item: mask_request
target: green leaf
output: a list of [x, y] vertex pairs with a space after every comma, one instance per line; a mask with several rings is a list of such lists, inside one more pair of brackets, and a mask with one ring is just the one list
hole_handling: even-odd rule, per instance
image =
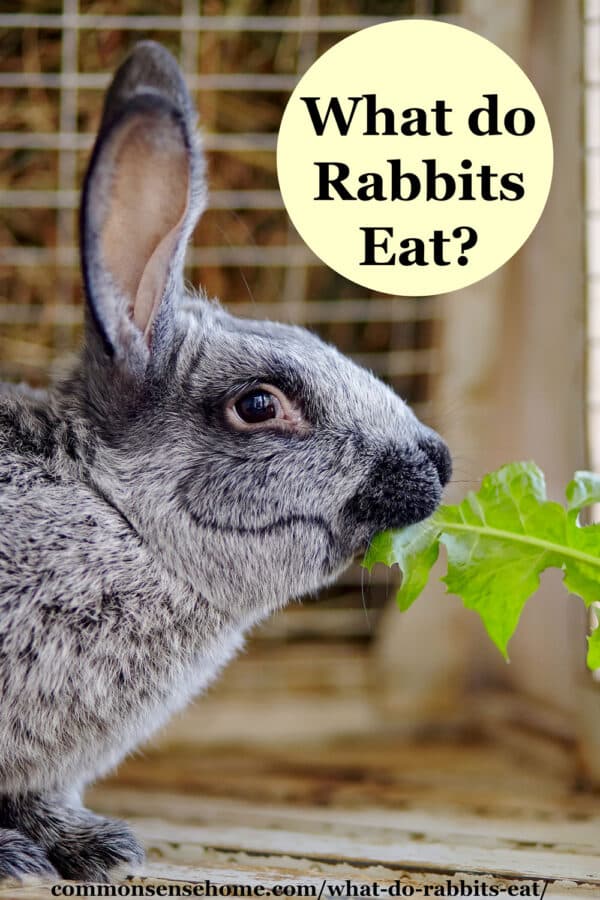
[[[568, 504], [567, 529], [567, 541], [569, 546], [592, 557], [600, 555], [600, 525], [581, 526], [580, 521], [580, 513], [586, 507], [600, 502], [600, 475], [584, 471], [578, 471], [567, 487], [566, 493]], [[565, 571], [564, 582], [567, 589], [581, 597], [587, 605], [600, 600], [600, 580], [596, 566], [582, 559], [570, 558], [565, 561]]]
[[437, 559], [439, 551], [439, 529], [434, 525], [432, 518], [399, 531], [382, 533], [373, 540], [365, 557], [364, 565], [371, 571], [374, 562], [384, 562], [388, 567], [397, 562], [402, 572], [402, 583], [396, 598], [401, 611], [407, 610], [422, 592], [428, 580], [430, 572]]
[[490, 637], [506, 658], [508, 643], [516, 628], [524, 606], [538, 587], [541, 573], [550, 566], [563, 569], [566, 589], [580, 595], [587, 604], [600, 599], [600, 525], [580, 526], [577, 518], [584, 507], [600, 500], [600, 476], [579, 471], [567, 489], [568, 509], [547, 499], [543, 474], [533, 462], [511, 463], [484, 477], [479, 491], [469, 493], [459, 505], [441, 507], [430, 519], [399, 532], [388, 532], [375, 538], [365, 562], [370, 569], [377, 560], [391, 565], [398, 563], [404, 575], [397, 598], [401, 609], [407, 609], [424, 589], [442, 542], [447, 550], [448, 570], [444, 578], [448, 591], [461, 597], [466, 606], [478, 612]]
[[568, 502], [568, 510], [577, 514], [585, 507], [596, 503], [600, 503], [600, 475], [598, 474], [586, 471], [577, 471], [566, 489], [566, 495]]
[[467, 607], [474, 609], [480, 614], [490, 637], [506, 658], [508, 641], [516, 629], [524, 604], [538, 588], [540, 573], [549, 566], [561, 567], [562, 560], [555, 547], [565, 543], [566, 522], [564, 509], [560, 505], [547, 501], [543, 474], [532, 462], [508, 465], [485, 477], [478, 493], [469, 493], [461, 505], [442, 508], [435, 517], [443, 530], [441, 539], [448, 552], [448, 573], [444, 579], [449, 591], [460, 596]]
[[588, 638], [587, 666], [592, 670], [600, 669], [600, 627], [597, 627]]

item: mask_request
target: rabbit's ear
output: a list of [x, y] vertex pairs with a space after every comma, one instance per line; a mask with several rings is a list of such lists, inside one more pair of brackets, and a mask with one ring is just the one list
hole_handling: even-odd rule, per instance
[[81, 249], [83, 274], [91, 318], [92, 341], [99, 336], [106, 352], [134, 370], [144, 369], [150, 357], [164, 352], [169, 346], [173, 320], [173, 305], [182, 288], [184, 256], [187, 240], [206, 203], [204, 163], [195, 131], [195, 113], [179, 67], [169, 52], [154, 42], [141, 42], [119, 69], [107, 94], [101, 126], [85, 180], [81, 211]]

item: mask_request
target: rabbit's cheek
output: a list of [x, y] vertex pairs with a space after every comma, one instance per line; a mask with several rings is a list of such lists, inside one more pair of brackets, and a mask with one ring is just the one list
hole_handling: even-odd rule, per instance
[[332, 578], [332, 572], [339, 571], [342, 558], [337, 539], [325, 520], [317, 516], [295, 514], [274, 519], [268, 523], [256, 527], [200, 525], [197, 544], [203, 548], [197, 558], [197, 579], [209, 601], [220, 608], [231, 611], [233, 600], [239, 609], [244, 627], [248, 627], [282, 606], [291, 599], [318, 588]]

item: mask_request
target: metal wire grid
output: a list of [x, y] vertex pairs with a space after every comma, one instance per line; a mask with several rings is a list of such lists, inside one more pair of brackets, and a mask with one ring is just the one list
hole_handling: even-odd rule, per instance
[[[65, 370], [81, 337], [82, 303], [78, 272], [76, 220], [81, 175], [100, 109], [100, 99], [115, 64], [88, 66], [88, 36], [96, 34], [108, 45], [118, 33], [127, 46], [148, 35], [164, 39], [177, 53], [203, 113], [203, 101], [212, 95], [222, 98], [273, 98], [278, 114], [267, 128], [252, 130], [229, 123], [205, 127], [205, 147], [220, 176], [210, 192], [211, 240], [200, 233], [189, 252], [190, 281], [204, 283], [240, 314], [283, 319], [311, 326], [387, 379], [414, 404], [426, 406], [429, 380], [436, 372], [437, 352], [434, 344], [436, 301], [374, 297], [325, 269], [298, 237], [285, 215], [275, 176], [276, 126], [285, 101], [298, 79], [325, 47], [349, 33], [385, 20], [386, 16], [361, 14], [322, 14], [323, 0], [296, 0], [291, 14], [247, 15], [214, 14], [214, 6], [197, 0], [180, 0], [178, 14], [135, 14], [127, 14], [102, 11], [82, 11], [79, 0], [61, 0], [60, 11], [0, 13], [0, 41], [8, 42], [18, 32], [24, 47], [29, 37], [43, 48], [44, 33], [60, 34], [60, 59], [45, 67], [43, 51], [33, 65], [24, 52], [21, 66], [0, 63], [0, 91], [4, 94], [9, 127], [0, 134], [0, 337], [0, 377], [40, 382]], [[226, 71], [218, 52], [229, 47], [217, 44], [212, 71], [201, 71], [202, 42], [240, 35], [277, 35], [294, 45], [294, 63], [278, 71], [245, 64], [245, 71]], [[18, 104], [33, 105], [42, 97], [53, 109], [55, 128], [39, 130], [9, 113]], [[268, 176], [257, 184], [227, 176], [227, 161], [260, 158]], [[23, 185], [19, 173], [19, 160], [52, 159], [55, 165], [54, 183], [32, 177]], [[430, 15], [441, 12], [435, 0], [406, 0], [393, 6], [403, 14]], [[38, 219], [48, 231], [48, 214], [54, 217], [54, 232], [44, 242], [35, 231]], [[96, 100], [91, 114], [81, 114], [89, 96]], [[120, 45], [114, 63], [123, 55]]]

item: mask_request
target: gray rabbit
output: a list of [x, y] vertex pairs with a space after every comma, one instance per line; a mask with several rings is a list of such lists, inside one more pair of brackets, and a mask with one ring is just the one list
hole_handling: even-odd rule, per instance
[[81, 255], [87, 302], [86, 341], [72, 375], [47, 393], [3, 386], [0, 397], [0, 877], [39, 874], [98, 882], [133, 868], [144, 858], [141, 846], [125, 823], [102, 818], [81, 806], [85, 786], [107, 772], [211, 682], [242, 645], [246, 631], [286, 603], [333, 581], [377, 531], [418, 521], [434, 511], [451, 471], [447, 446], [384, 384], [303, 328], [234, 318], [215, 303], [184, 290], [183, 267], [186, 243], [206, 202], [204, 167], [190, 98], [174, 58], [156, 43], [140, 43], [119, 70], [107, 94], [101, 126], [85, 181], [81, 210]]

